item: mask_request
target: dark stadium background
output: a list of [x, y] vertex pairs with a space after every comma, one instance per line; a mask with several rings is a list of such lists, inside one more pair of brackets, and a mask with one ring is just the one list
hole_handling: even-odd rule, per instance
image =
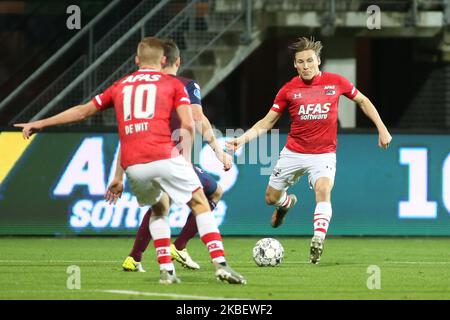
[[[365, 215], [369, 221], [377, 210], [406, 229], [387, 228], [381, 234], [430, 234], [439, 229], [438, 235], [448, 235], [450, 178], [448, 161], [450, 124], [450, 39], [449, 35], [450, 7], [447, 1], [412, 1], [400, 0], [368, 1], [220, 0], [215, 1], [153, 0], [104, 1], [100, 0], [70, 1], [17, 1], [0, 1], [0, 125], [3, 132], [14, 131], [13, 123], [28, 121], [48, 106], [53, 105], [43, 116], [48, 116], [88, 100], [135, 67], [130, 62], [123, 68], [122, 62], [133, 56], [137, 42], [142, 35], [154, 35], [164, 31], [164, 36], [174, 38], [180, 47], [184, 67], [180, 74], [197, 79], [204, 90], [203, 107], [212, 124], [223, 132], [231, 128], [247, 129], [266, 114], [281, 86], [296, 75], [291, 54], [287, 47], [299, 36], [313, 36], [323, 42], [322, 61], [323, 69], [341, 70], [373, 102], [394, 138], [391, 148], [383, 154], [376, 145], [376, 130], [371, 122], [353, 103], [341, 98], [340, 110], [356, 110], [340, 120], [339, 134], [343, 137], [337, 157], [352, 159], [344, 163], [339, 161], [335, 192], [339, 210], [351, 216]], [[39, 141], [54, 147], [54, 157], [65, 160], [63, 167], [69, 163], [82, 139], [101, 135], [110, 145], [104, 150], [105, 168], [110, 168], [116, 142], [114, 114], [110, 111], [79, 124], [49, 129], [44, 132], [58, 132], [56, 136], [43, 134]], [[2, 220], [8, 222], [11, 206], [20, 211], [23, 205], [17, 197], [12, 203], [6, 195], [16, 194], [15, 188], [38, 177], [45, 194], [49, 194], [47, 205], [39, 209], [47, 215], [53, 200], [51, 191], [62, 171], [61, 167], [45, 167], [56, 175], [22, 175], [32, 169], [36, 153], [45, 162], [45, 153], [32, 146], [7, 169], [0, 190], [2, 197]], [[400, 219], [399, 203], [409, 198], [412, 163], [402, 163], [401, 153], [412, 148], [426, 148], [425, 169], [429, 180], [420, 182], [425, 191], [420, 200], [435, 203], [435, 219]], [[224, 195], [225, 200], [233, 195], [236, 206], [227, 209], [235, 216], [245, 200], [238, 188], [245, 188], [261, 164], [239, 165], [240, 175], [236, 179], [234, 191]], [[263, 201], [263, 194], [268, 176], [261, 176], [249, 195], [263, 212], [268, 210]], [[364, 190], [373, 205], [365, 211], [363, 199], [358, 199], [357, 206], [344, 199], [353, 191], [347, 185]], [[68, 88], [78, 77], [112, 47], [115, 51], [81, 79], [71, 90], [59, 100], [58, 94]], [[70, 5], [77, 5], [81, 12], [81, 29], [69, 30], [66, 24], [72, 13], [65, 12]], [[368, 29], [366, 21], [371, 15], [365, 11], [375, 4], [382, 14], [381, 29]], [[312, 210], [313, 196], [304, 180], [295, 190], [307, 201], [304, 210]], [[382, 187], [384, 183], [400, 193], [376, 207], [376, 195], [389, 189]], [[120, 42], [123, 35], [132, 30], [136, 22], [155, 10], [155, 14], [124, 42]], [[282, 234], [307, 234], [310, 221], [301, 219], [302, 229], [287, 229]], [[251, 223], [241, 225], [251, 233], [272, 233], [264, 218], [260, 220], [268, 229], [252, 229]], [[289, 131], [289, 117], [285, 113], [276, 127], [284, 134]], [[59, 221], [66, 221], [76, 197], [68, 200], [67, 211], [59, 212]], [[340, 222], [351, 230], [364, 222], [355, 218]], [[246, 234], [240, 228], [224, 227], [229, 233]], [[15, 181], [16, 187], [11, 184], [16, 176], [27, 177], [29, 181]], [[358, 135], [363, 135], [367, 142], [357, 144]], [[378, 234], [375, 229], [367, 232], [359, 231], [355, 234]], [[363, 172], [373, 172], [372, 183]], [[2, 225], [3, 234], [8, 234], [8, 225]], [[0, 152], [6, 157], [8, 150], [5, 146]], [[68, 42], [71, 48], [59, 53]], [[87, 193], [81, 185], [76, 192]], [[39, 71], [48, 61], [53, 61], [49, 66]], [[180, 24], [170, 24], [179, 17]], [[373, 164], [370, 168], [367, 163], [369, 157]], [[125, 233], [132, 234], [135, 230], [127, 229]], [[72, 147], [66, 141], [76, 141]]]
[[[388, 33], [383, 30], [374, 30], [361, 35], [360, 28], [337, 27], [332, 35], [324, 36], [322, 28], [288, 27], [279, 26], [266, 28], [263, 43], [204, 99], [205, 112], [214, 125], [225, 128], [248, 128], [265, 114], [279, 88], [296, 73], [287, 47], [297, 36], [312, 35], [323, 41], [325, 47], [322, 54], [323, 63], [332, 58], [356, 58], [356, 82], [359, 89], [372, 99], [389, 129], [432, 130], [447, 131], [449, 127], [450, 97], [446, 93], [450, 80], [450, 69], [446, 51], [447, 35], [446, 26], [433, 33], [422, 34], [420, 28], [412, 26], [413, 32], [406, 34], [404, 29], [395, 28]], [[70, 1], [48, 1], [1, 1], [0, 6], [0, 36], [2, 47], [0, 54], [0, 100], [4, 98], [72, 37], [79, 31], [66, 29], [65, 24], [68, 15], [64, 12], [69, 5], [78, 4], [82, 13], [83, 27], [111, 1], [100, 0]], [[85, 53], [87, 39], [82, 39], [35, 83], [25, 93], [25, 102], [36, 95], [80, 55]], [[94, 41], [106, 33], [129, 11], [141, 1], [131, 0], [119, 3], [120, 10], [113, 10], [110, 16], [95, 27]], [[413, 10], [413, 1], [359, 1], [360, 12], [370, 4], [378, 4], [382, 10], [408, 14]], [[9, 104], [0, 112], [0, 125], [7, 126], [22, 104], [20, 99]], [[310, 10], [327, 8], [328, 1], [320, 1], [314, 6], [312, 1], [285, 1], [296, 8]], [[444, 1], [417, 1], [418, 10], [434, 10], [446, 12]], [[356, 129], [372, 129], [371, 122], [357, 109]], [[174, 13], [188, 1], [173, 1]], [[288, 120], [286, 116], [279, 124], [280, 129], [288, 130]], [[351, 3], [351, 1], [337, 1], [338, 10], [340, 3]], [[199, 1], [198, 5], [207, 4], [212, 1]], [[282, 3], [279, 1], [265, 1], [269, 3]]]
[[[342, 305], [346, 318], [357, 303], [326, 305], [325, 299], [373, 300], [450, 299], [450, 0], [35, 0], [0, 0], [0, 300], [165, 299], [143, 307], [153, 314], [162, 310], [169, 319], [180, 307], [203, 306], [233, 305], [246, 304], [272, 304], [274, 317], [289, 310], [290, 305], [271, 300], [310, 300], [303, 306], [296, 301], [291, 304], [298, 317], [323, 315], [327, 310], [334, 315]], [[289, 117], [285, 113], [275, 127], [281, 131], [260, 137], [252, 154], [249, 148], [235, 154], [233, 168], [226, 173], [210, 149], [197, 134], [196, 163], [220, 182], [225, 192], [214, 213], [223, 236], [227, 259], [235, 270], [246, 276], [247, 286], [230, 286], [216, 281], [210, 258], [198, 236], [187, 247], [192, 258], [201, 265], [201, 270], [186, 270], [175, 264], [181, 285], [160, 286], [160, 276], [152, 243], [141, 259], [146, 273], [123, 273], [122, 264], [132, 248], [138, 224], [148, 208], [140, 208], [127, 183], [120, 203], [114, 206], [107, 204], [103, 195], [111, 178], [118, 145], [114, 113], [111, 109], [78, 124], [49, 128], [25, 141], [13, 124], [47, 117], [89, 100], [124, 75], [136, 69], [132, 61], [140, 38], [153, 35], [174, 39], [180, 47], [183, 63], [180, 74], [197, 80], [202, 87], [204, 112], [217, 129], [247, 129], [267, 113], [280, 87], [297, 74], [288, 47], [299, 36], [312, 36], [323, 42], [322, 69], [344, 75], [373, 102], [394, 139], [387, 150], [379, 148], [376, 128], [354, 103], [343, 97], [340, 102], [336, 180], [332, 195], [333, 215], [319, 266], [309, 263], [315, 199], [306, 177], [289, 190], [299, 197], [299, 203], [290, 211], [283, 226], [274, 230], [269, 223], [273, 209], [263, 201], [269, 175], [289, 132]], [[284, 247], [284, 259], [277, 268], [258, 268], [252, 257], [255, 242], [266, 237], [276, 238]], [[180, 231], [190, 209], [172, 206], [169, 218], [173, 241]], [[128, 317], [136, 308], [112, 303], [96, 310], [126, 310]], [[437, 303], [427, 306], [414, 302], [402, 307], [402, 313], [423, 307], [436, 310]], [[14, 315], [46, 304], [41, 302], [30, 308], [20, 308], [13, 300]], [[79, 30], [74, 23], [77, 8], [81, 14]], [[365, 310], [386, 312], [372, 304]], [[87, 311], [72, 305], [66, 310]], [[221, 138], [221, 143], [235, 134]]]

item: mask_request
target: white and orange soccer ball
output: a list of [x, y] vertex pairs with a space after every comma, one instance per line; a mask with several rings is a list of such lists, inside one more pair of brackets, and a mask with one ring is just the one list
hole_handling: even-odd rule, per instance
[[268, 266], [274, 267], [280, 265], [283, 260], [284, 256], [284, 249], [280, 242], [273, 238], [264, 238], [259, 240], [256, 244], [253, 249], [253, 257], [256, 264], [261, 267], [270, 267]]

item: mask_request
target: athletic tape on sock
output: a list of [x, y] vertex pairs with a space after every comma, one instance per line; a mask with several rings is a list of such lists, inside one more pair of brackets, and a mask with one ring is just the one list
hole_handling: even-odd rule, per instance
[[287, 192], [284, 192], [282, 196], [281, 196], [279, 200], [275, 205], [277, 206], [281, 206], [287, 199]]

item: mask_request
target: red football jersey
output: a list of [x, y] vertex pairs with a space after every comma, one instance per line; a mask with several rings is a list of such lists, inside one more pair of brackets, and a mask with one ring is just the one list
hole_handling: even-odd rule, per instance
[[122, 153], [121, 160], [121, 166], [125, 169], [131, 165], [151, 162], [178, 156], [179, 152], [176, 147], [176, 142], [171, 139], [172, 131], [170, 127], [171, 112], [181, 105], [191, 105], [184, 86], [178, 79], [155, 70], [147, 69], [141, 69], [116, 82], [102, 93], [94, 97], [92, 101], [100, 111], [111, 107], [115, 108]]
[[287, 107], [291, 117], [291, 127], [287, 139], [286, 147], [290, 150], [295, 152], [309, 154], [316, 154], [336, 152], [337, 138], [338, 104], [340, 95], [344, 95], [350, 99], [355, 97], [358, 91], [347, 79], [340, 75], [326, 72], [321, 72], [310, 81], [308, 83], [297, 76], [283, 86], [278, 93], [271, 110], [282, 113]]

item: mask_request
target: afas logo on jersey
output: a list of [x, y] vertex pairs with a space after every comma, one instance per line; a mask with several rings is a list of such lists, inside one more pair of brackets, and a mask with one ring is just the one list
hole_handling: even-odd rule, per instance
[[140, 74], [136, 75], [131, 75], [125, 79], [122, 83], [132, 83], [138, 81], [145, 81], [150, 82], [159, 81], [161, 77], [161, 75], [159, 74]]
[[331, 103], [327, 103], [323, 104], [317, 103], [318, 104], [314, 104], [300, 105], [298, 115], [300, 115], [301, 120], [310, 120], [327, 119], [328, 115], [328, 113], [330, 110]]
[[322, 105], [319, 103], [315, 104], [300, 105], [298, 114], [300, 115], [315, 114], [323, 114], [328, 113], [330, 109], [331, 103], [326, 103]]

